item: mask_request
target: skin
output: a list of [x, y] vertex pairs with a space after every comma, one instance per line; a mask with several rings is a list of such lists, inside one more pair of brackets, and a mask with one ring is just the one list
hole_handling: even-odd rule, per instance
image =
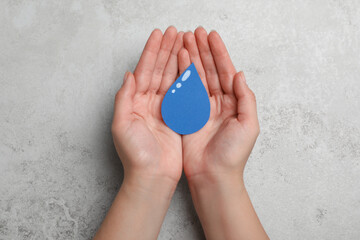
[[[259, 133], [255, 96], [246, 83], [244, 74], [235, 70], [225, 46], [217, 32], [208, 33], [201, 27], [195, 30], [195, 34], [178, 32], [174, 27], [169, 27], [163, 35], [157, 28], [151, 33], [134, 73], [126, 72], [123, 85], [116, 95], [112, 130], [115, 146], [124, 167], [124, 181], [104, 221], [94, 239], [157, 239], [163, 221], [183, 169], [188, 180], [193, 200], [207, 239], [268, 239], [255, 212], [245, 188], [243, 180], [244, 167]], [[176, 78], [192, 63], [193, 61], [209, 95], [211, 107], [210, 119], [206, 125], [196, 133], [182, 136], [174, 132], [165, 125], [162, 119], [160, 110], [163, 97]]]
[[169, 27], [164, 34], [156, 28], [149, 37], [133, 75], [130, 71], [125, 74], [123, 85], [115, 97], [114, 115], [112, 129], [114, 144], [124, 168], [124, 178], [123, 183], [103, 223], [94, 239], [156, 239], [158, 235], [172, 196], [182, 172], [182, 151], [181, 136], [171, 130], [163, 123], [160, 109], [162, 100], [167, 90], [178, 75], [178, 53], [183, 45], [183, 33], [179, 32], [173, 27]]
[[209, 34], [200, 26], [194, 33], [188, 32], [184, 34], [184, 45], [186, 49], [182, 49], [179, 53], [179, 64], [180, 72], [184, 71], [190, 62], [194, 62], [205, 87], [209, 94], [211, 110], [209, 121], [201, 130], [192, 134], [183, 136], [184, 169], [189, 185], [195, 207], [201, 222], [207, 239], [268, 239], [266, 234], [257, 216], [244, 186], [243, 177], [244, 168], [259, 133], [259, 125], [257, 116], [255, 95], [248, 86], [243, 72], [236, 72], [225, 46], [218, 33], [214, 31]]

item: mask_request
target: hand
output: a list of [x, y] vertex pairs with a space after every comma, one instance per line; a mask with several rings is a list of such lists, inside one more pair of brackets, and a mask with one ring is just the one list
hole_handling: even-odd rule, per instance
[[217, 32], [211, 32], [208, 36], [205, 30], [200, 27], [195, 31], [195, 35], [190, 32], [185, 33], [184, 38], [184, 43], [186, 50], [182, 49], [179, 54], [179, 64], [180, 72], [183, 72], [190, 63], [194, 62], [205, 87], [209, 94], [211, 110], [209, 120], [205, 126], [197, 132], [192, 134], [183, 136], [184, 171], [190, 183], [195, 178], [201, 177], [218, 178], [222, 178], [222, 176], [237, 176], [242, 179], [244, 167], [259, 133], [259, 126], [257, 116], [255, 96], [247, 85], [243, 72], [237, 73], [233, 65], [225, 46]]
[[[192, 33], [187, 33], [184, 37], [186, 50], [182, 48], [183, 33], [176, 34], [176, 29], [170, 26], [162, 37], [160, 30], [154, 30], [149, 39], [134, 73], [127, 73], [122, 87], [116, 96], [114, 117], [112, 130], [115, 146], [123, 164], [125, 175], [123, 184], [95, 239], [153, 239], [157, 237], [174, 189], [181, 175], [183, 162], [196, 209], [208, 239], [230, 239], [240, 237], [255, 239], [262, 239], [266, 236], [252, 208], [251, 203], [245, 191], [240, 191], [232, 185], [232, 176], [242, 177], [244, 166], [254, 144], [259, 131], [256, 113], [255, 97], [246, 85], [243, 73], [236, 73], [223, 43], [217, 33], [210, 33], [209, 38], [204, 29], [200, 28], [195, 31], [196, 39]], [[190, 64], [190, 60], [194, 63], [210, 96], [211, 112], [209, 122], [198, 132], [182, 137], [168, 128], [163, 122], [160, 111], [161, 102], [165, 94], [178, 75], [179, 70], [184, 71]], [[220, 183], [214, 189], [211, 181]]]
[[243, 173], [245, 165], [259, 133], [259, 126], [257, 117], [255, 96], [246, 83], [244, 74], [235, 70], [225, 46], [217, 32], [211, 32], [208, 36], [205, 30], [200, 27], [193, 33], [189, 32], [184, 34], [184, 43], [186, 50], [182, 49], [179, 53], [179, 68], [182, 73], [190, 63], [194, 62], [205, 87], [209, 94], [211, 110], [209, 121], [201, 130], [192, 134], [183, 136], [184, 171], [187, 177], [194, 205], [199, 217], [207, 239], [268, 239], [251, 203], [243, 182]]
[[159, 29], [154, 30], [148, 40], [138, 64], [133, 74], [129, 72], [126, 73], [123, 85], [116, 96], [114, 117], [112, 127], [112, 133], [116, 149], [124, 166], [125, 177], [124, 181], [133, 176], [137, 179], [146, 178], [166, 178], [171, 180], [176, 185], [182, 173], [182, 151], [181, 136], [169, 129], [163, 122], [160, 109], [162, 100], [167, 90], [178, 76], [178, 68], [177, 55], [183, 44], [183, 32], [178, 33], [174, 27], [169, 27], [163, 35]]
[[163, 123], [160, 110], [162, 100], [167, 90], [175, 80], [178, 74], [177, 54], [182, 47], [183, 32], [178, 33], [174, 27], [169, 27], [163, 35], [160, 30], [154, 30], [148, 40], [134, 73], [127, 72], [122, 87], [116, 95], [114, 117], [112, 127], [112, 132], [115, 146], [124, 167], [124, 179], [121, 188], [94, 239], [156, 239], [170, 202], [171, 198], [182, 172], [182, 151], [181, 136], [171, 130]]

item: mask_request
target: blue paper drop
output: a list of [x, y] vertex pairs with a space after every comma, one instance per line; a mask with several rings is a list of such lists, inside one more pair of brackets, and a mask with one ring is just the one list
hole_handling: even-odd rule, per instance
[[173, 84], [166, 93], [162, 102], [161, 109], [162, 117], [166, 125], [174, 131], [180, 134], [191, 134], [201, 129], [208, 121], [210, 114], [210, 103], [208, 95], [205, 88], [193, 63], [184, 71], [184, 72]]

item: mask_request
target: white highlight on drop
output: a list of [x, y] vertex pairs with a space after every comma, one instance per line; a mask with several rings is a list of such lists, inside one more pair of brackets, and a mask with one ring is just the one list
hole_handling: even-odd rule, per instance
[[191, 73], [191, 72], [192, 71], [188, 70], [183, 74], [182, 79], [182, 81], [186, 81], [189, 77]]
[[177, 83], [176, 86], [178, 88], [179, 88], [183, 85], [181, 83]]
[[175, 89], [174, 89], [170, 92], [175, 93]]

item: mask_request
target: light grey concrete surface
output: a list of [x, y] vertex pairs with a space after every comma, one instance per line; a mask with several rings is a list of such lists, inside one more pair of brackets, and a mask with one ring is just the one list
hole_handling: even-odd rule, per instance
[[[115, 1], [85, 0], [43, 1], [1, 0], [0, 5], [0, 239], [90, 239], [98, 228], [122, 181], [122, 166], [113, 148], [110, 130], [114, 94], [122, 83], [122, 76], [126, 70], [133, 70], [149, 34], [155, 26], [165, 30], [168, 25], [174, 25], [180, 30], [193, 30], [200, 24], [208, 30], [217, 29], [223, 38], [238, 70], [244, 70], [250, 85], [257, 97], [260, 122], [262, 131], [247, 165], [245, 179], [252, 201], [267, 232], [272, 239], [360, 239], [360, 44], [360, 2], [356, 0], [256, 1]], [[194, 210], [186, 181], [183, 177], [177, 189], [158, 239], [205, 239]]]

